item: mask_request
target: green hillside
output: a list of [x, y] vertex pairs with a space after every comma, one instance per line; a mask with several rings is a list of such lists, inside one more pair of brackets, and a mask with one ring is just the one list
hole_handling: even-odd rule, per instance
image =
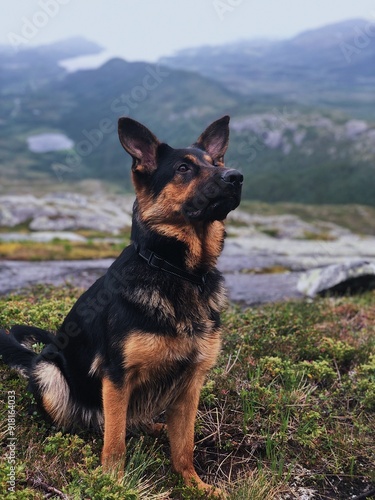
[[[192, 143], [209, 122], [225, 114], [231, 115], [231, 142], [227, 157], [227, 165], [241, 169], [245, 175], [244, 197], [262, 201], [297, 202], [318, 204], [351, 203], [375, 205], [375, 112], [370, 103], [374, 93], [368, 91], [375, 77], [373, 44], [364, 48], [353, 65], [348, 64], [331, 35], [339, 29], [335, 27], [302, 34], [291, 41], [275, 42], [244, 42], [235, 46], [195, 49], [164, 60], [162, 65], [113, 59], [97, 69], [68, 73], [57, 63], [63, 58], [100, 51], [98, 47], [82, 40], [68, 41], [48, 47], [21, 51], [15, 55], [0, 49], [0, 193], [12, 190], [56, 190], [63, 186], [72, 189], [77, 180], [98, 179], [122, 190], [130, 190], [129, 161], [119, 143], [116, 130], [118, 116], [128, 115], [146, 124], [161, 139], [178, 148]], [[75, 144], [71, 150], [39, 152], [29, 151], [28, 137], [47, 133], [63, 134]], [[353, 21], [340, 27], [349, 41], [353, 28], [361, 21]]]

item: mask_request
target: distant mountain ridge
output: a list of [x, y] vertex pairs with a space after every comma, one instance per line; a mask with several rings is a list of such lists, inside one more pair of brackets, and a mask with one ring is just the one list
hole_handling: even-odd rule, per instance
[[[193, 51], [185, 50], [168, 57], [161, 58], [159, 62], [173, 68], [183, 68], [197, 72], [221, 82], [228, 88], [246, 95], [270, 95], [280, 96], [292, 101], [316, 105], [323, 102], [330, 106], [346, 109], [342, 102], [338, 105], [343, 96], [351, 92], [361, 108], [357, 116], [375, 119], [375, 111], [369, 111], [369, 106], [373, 101], [371, 96], [363, 102], [362, 90], [368, 92], [375, 87], [375, 20], [354, 19], [307, 31], [287, 40], [249, 40], [217, 47], [201, 47]], [[331, 93], [336, 90], [337, 99]]]
[[[204, 46], [193, 49], [184, 49], [171, 56], [163, 57], [158, 62], [171, 66], [176, 66], [183, 63], [187, 70], [195, 58], [195, 68], [200, 67], [202, 60], [205, 56], [216, 57], [223, 57], [220, 64], [229, 64], [224, 56], [235, 54], [245, 62], [251, 62], [252, 58], [256, 59], [265, 58], [265, 65], [271, 60], [276, 63], [278, 57], [283, 56], [282, 62], [291, 67], [297, 62], [306, 66], [311, 62], [301, 59], [306, 54], [314, 55], [312, 62], [330, 62], [335, 61], [338, 67], [345, 67], [348, 62], [345, 56], [345, 44], [358, 50], [358, 56], [362, 48], [362, 58], [369, 61], [373, 61], [375, 50], [374, 44], [370, 42], [375, 40], [375, 20], [352, 19], [303, 32], [289, 39], [276, 40], [266, 39], [254, 39], [244, 40], [219, 46]], [[212, 64], [205, 68], [205, 72], [216, 71]], [[372, 66], [373, 73], [375, 76], [375, 66]], [[329, 52], [321, 52], [324, 50], [329, 49]], [[362, 40], [357, 39], [362, 36]]]
[[[231, 115], [231, 140], [227, 158], [228, 165], [241, 169], [245, 174], [244, 197], [267, 201], [293, 201], [311, 203], [357, 203], [375, 205], [375, 110], [373, 105], [375, 76], [375, 36], [353, 54], [353, 61], [348, 63], [339, 44], [343, 42], [356, 48], [355, 36], [368, 31], [368, 21], [355, 20], [303, 33], [290, 40], [263, 40], [243, 41], [225, 46], [187, 49], [156, 64], [113, 59], [98, 68], [69, 73], [58, 64], [61, 58], [99, 52], [101, 47], [81, 39], [69, 40], [20, 52], [12, 57], [0, 48], [0, 194], [21, 184], [30, 189], [41, 186], [55, 190], [62, 184], [88, 179], [98, 179], [110, 183], [118, 189], [130, 189], [130, 162], [119, 144], [116, 131], [118, 116], [129, 115], [147, 125], [159, 138], [175, 147], [182, 147], [192, 143], [208, 123], [225, 114]], [[74, 142], [72, 150], [34, 153], [27, 148], [27, 137], [45, 133], [61, 133]]]

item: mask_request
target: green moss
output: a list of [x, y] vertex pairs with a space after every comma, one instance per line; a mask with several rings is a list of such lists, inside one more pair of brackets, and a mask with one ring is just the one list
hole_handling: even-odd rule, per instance
[[[289, 302], [250, 309], [231, 308], [223, 315], [223, 348], [219, 361], [203, 388], [196, 428], [195, 462], [200, 475], [208, 482], [220, 485], [228, 492], [228, 498], [262, 500], [294, 494], [297, 477], [301, 487], [310, 487], [326, 497], [336, 483], [335, 497], [342, 498], [349, 487], [359, 494], [373, 481], [375, 384], [375, 292], [354, 297], [324, 298], [311, 302]], [[159, 441], [143, 436], [128, 441], [127, 466], [124, 482], [119, 484], [101, 470], [99, 462], [102, 440], [100, 436], [87, 433], [76, 435], [62, 433], [44, 421], [35, 409], [35, 400], [25, 392], [25, 382], [13, 371], [0, 364], [0, 388], [5, 395], [9, 390], [15, 391], [17, 408], [17, 487], [10, 499], [43, 498], [44, 493], [33, 480], [38, 479], [66, 494], [70, 498], [153, 498], [159, 493], [170, 499], [195, 499], [201, 496], [195, 488], [186, 488], [170, 470], [167, 436], [162, 436]], [[14, 295], [0, 298], [0, 327], [6, 328], [16, 323], [32, 324], [55, 331], [81, 291], [73, 288], [36, 287], [29, 295]], [[0, 470], [0, 495], [6, 495], [7, 466], [4, 453]], [[0, 410], [0, 420], [6, 423], [7, 409], [5, 404]], [[301, 476], [301, 466], [306, 472]]]

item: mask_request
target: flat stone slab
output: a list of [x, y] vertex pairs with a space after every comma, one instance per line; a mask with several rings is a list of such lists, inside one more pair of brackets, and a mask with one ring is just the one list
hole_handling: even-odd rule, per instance
[[[62, 261], [32, 262], [4, 261], [0, 262], [0, 294], [5, 294], [17, 291], [36, 284], [46, 284], [60, 286], [67, 283], [78, 287], [87, 288], [104, 274], [113, 261], [112, 259], [100, 259], [102, 260]], [[229, 299], [235, 302], [239, 302], [245, 305], [252, 305], [295, 298], [302, 298], [303, 296], [297, 289], [297, 283], [302, 273], [262, 274], [256, 274], [224, 273]]]
[[240, 265], [244, 269], [263, 268], [273, 266], [282, 266], [294, 271], [304, 271], [333, 264], [344, 263], [350, 260], [356, 260], [371, 261], [375, 260], [375, 237], [367, 236], [360, 236], [352, 234], [343, 236], [333, 241], [321, 241], [281, 239], [256, 235], [246, 237], [242, 236], [226, 239], [224, 250], [220, 260], [224, 265], [225, 269], [238, 270]]
[[97, 279], [104, 274], [113, 261], [112, 259], [100, 259], [102, 260], [62, 261], [30, 262], [8, 261], [0, 261], [0, 294], [4, 294], [20, 290], [32, 285], [41, 284], [53, 285], [58, 286], [70, 283], [75, 286], [87, 288]]
[[279, 302], [291, 299], [301, 299], [305, 296], [297, 290], [297, 285], [302, 273], [294, 272], [289, 273], [271, 274], [224, 274], [229, 299], [234, 302], [238, 302], [248, 306], [261, 304], [271, 302]]
[[5, 233], [0, 233], [0, 242], [27, 242], [25, 241], [47, 243], [57, 239], [60, 240], [75, 242], [87, 242], [87, 238], [73, 232], [63, 231], [37, 231], [39, 232], [27, 233], [19, 233], [15, 232]]
[[[224, 273], [230, 300], [248, 305], [258, 304], [308, 296], [313, 297], [319, 290], [314, 288], [313, 282], [327, 266], [331, 269], [330, 282], [336, 278], [340, 281], [338, 269], [348, 261], [362, 261], [375, 262], [375, 238], [352, 235], [345, 235], [334, 241], [315, 241], [280, 239], [255, 234], [251, 236], [238, 236], [234, 238], [227, 238], [223, 253], [219, 258], [218, 267]], [[40, 283], [59, 286], [67, 282], [80, 287], [87, 288], [99, 277], [104, 274], [112, 262], [112, 259], [94, 260], [38, 262], [0, 261], [0, 294], [7, 293]], [[48, 241], [51, 237], [74, 238], [74, 233], [64, 232], [35, 232], [32, 237], [41, 241]], [[284, 268], [290, 272], [277, 273], [266, 272], [276, 267]], [[306, 277], [302, 272], [312, 271], [312, 277]]]
[[302, 274], [297, 284], [297, 290], [301, 293], [310, 297], [314, 297], [319, 294], [323, 294], [327, 292], [335, 292], [342, 293], [375, 288], [375, 262], [357, 261], [347, 261], [347, 262], [320, 268], [314, 269]]

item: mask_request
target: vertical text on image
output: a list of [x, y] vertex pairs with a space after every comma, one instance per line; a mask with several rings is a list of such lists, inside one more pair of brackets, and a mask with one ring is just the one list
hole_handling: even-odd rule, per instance
[[16, 433], [16, 402], [15, 391], [8, 391], [7, 412], [7, 435], [6, 458], [6, 462], [8, 465], [7, 479], [8, 491], [13, 492], [15, 491], [16, 479], [16, 440], [17, 442]]

